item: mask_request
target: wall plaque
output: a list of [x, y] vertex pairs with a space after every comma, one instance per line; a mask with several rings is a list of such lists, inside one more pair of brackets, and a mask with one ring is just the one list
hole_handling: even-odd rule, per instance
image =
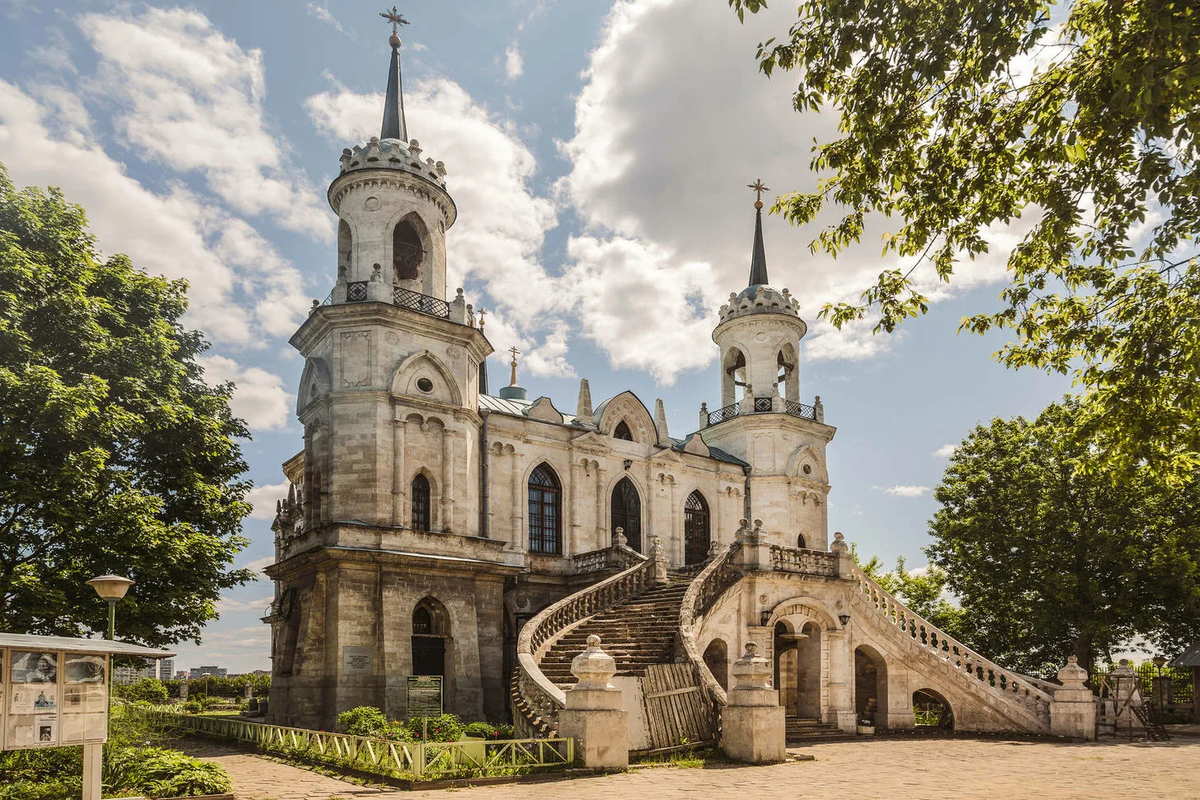
[[342, 673], [349, 675], [369, 675], [374, 673], [374, 649], [370, 647], [346, 646], [343, 650], [343, 658]]

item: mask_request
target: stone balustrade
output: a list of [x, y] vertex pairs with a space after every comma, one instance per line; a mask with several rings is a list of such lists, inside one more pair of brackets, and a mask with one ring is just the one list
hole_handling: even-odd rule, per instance
[[963, 674], [975, 679], [975, 685], [994, 693], [1014, 704], [1028, 715], [1034, 727], [1046, 732], [1050, 730], [1050, 708], [1053, 697], [1028, 678], [1002, 668], [948, 635], [909, 609], [854, 565], [850, 575], [857, 585], [857, 595], [867, 607], [875, 609], [887, 622], [906, 634], [921, 649]]
[[700, 628], [704, 616], [720, 597], [745, 574], [737, 565], [734, 557], [741, 546], [741, 541], [735, 541], [725, 549], [710, 551], [710, 559], [702, 571], [691, 581], [681, 603], [679, 626], [680, 641], [684, 655], [694, 668], [703, 688], [713, 703], [718, 718], [721, 709], [727, 702], [727, 695], [704, 661], [696, 639], [696, 632]]
[[817, 575], [833, 577], [838, 574], [838, 559], [835, 553], [823, 551], [774, 545], [770, 547], [772, 569], [778, 571], [809, 575]]
[[618, 542], [613, 549], [624, 548], [638, 560], [636, 564], [613, 576], [567, 597], [545, 608], [525, 624], [518, 639], [517, 652], [518, 660], [516, 686], [526, 705], [524, 710], [513, 707], [514, 719], [519, 729], [535, 735], [552, 733], [557, 729], [559, 713], [566, 705], [566, 693], [547, 678], [538, 665], [540, 660], [553, 643], [574, 624], [641, 593], [654, 583], [655, 562]]

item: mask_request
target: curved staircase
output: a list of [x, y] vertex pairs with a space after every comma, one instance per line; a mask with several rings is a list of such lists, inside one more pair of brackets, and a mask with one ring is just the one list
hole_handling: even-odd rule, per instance
[[668, 583], [654, 586], [591, 617], [556, 640], [539, 663], [542, 673], [558, 687], [565, 690], [577, 682], [570, 671], [571, 661], [585, 649], [588, 636], [595, 634], [600, 637], [604, 651], [616, 660], [617, 675], [642, 676], [649, 665], [673, 663], [675, 659], [675, 642], [680, 606], [689, 581], [682, 579], [668, 579]]

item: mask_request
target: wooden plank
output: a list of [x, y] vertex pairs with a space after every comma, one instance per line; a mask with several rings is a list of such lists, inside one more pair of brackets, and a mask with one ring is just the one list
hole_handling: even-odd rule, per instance
[[700, 687], [696, 686], [685, 687], [673, 689], [646, 695], [646, 697], [655, 699], [675, 695], [694, 693], [701, 691]]

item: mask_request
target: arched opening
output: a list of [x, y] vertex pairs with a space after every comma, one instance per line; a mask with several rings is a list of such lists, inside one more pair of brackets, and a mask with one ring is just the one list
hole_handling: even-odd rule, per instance
[[816, 719], [821, 717], [821, 651], [822, 646], [820, 625], [814, 622], [805, 622], [799, 631], [793, 633], [788, 625], [781, 621], [774, 628], [775, 649], [775, 686], [780, 690], [780, 701], [788, 715], [806, 719]]
[[697, 489], [686, 498], [684, 511], [685, 565], [702, 564], [707, 558], [710, 541], [710, 521], [708, 505], [701, 493]]
[[806, 541], [804, 536], [802, 533], [797, 535], [797, 547], [801, 549], [806, 549]]
[[409, 220], [401, 220], [393, 230], [392, 242], [393, 248], [393, 275], [395, 284], [421, 280], [420, 268], [425, 256], [425, 251], [421, 237], [415, 226]]
[[448, 615], [444, 606], [434, 598], [428, 597], [420, 601], [414, 609], [412, 616], [412, 675], [445, 675], [446, 645], [450, 632]]
[[411, 525], [414, 530], [427, 532], [431, 530], [431, 495], [429, 479], [422, 473], [418, 473], [412, 480], [410, 489], [411, 505]]
[[855, 707], [858, 724], [885, 727], [886, 723], [887, 695], [887, 670], [886, 663], [880, 654], [872, 648], [864, 645], [856, 648], [854, 654], [855, 682]]
[[631, 430], [625, 420], [621, 420], [614, 429], [613, 434], [613, 438], [628, 441], [633, 441], [633, 438]]
[[914, 692], [912, 698], [915, 723], [918, 729], [933, 730], [945, 730], [949, 731], [954, 729], [954, 722], [952, 710], [948, 701], [939, 693], [934, 690], [926, 688]]
[[348, 276], [351, 267], [352, 249], [352, 233], [349, 225], [343, 218], [338, 225], [337, 257], [338, 271], [339, 276]]
[[790, 344], [784, 344], [777, 354], [777, 368], [776, 387], [779, 394], [787, 400], [795, 402], [799, 402], [799, 382], [798, 360], [796, 349]]
[[732, 348], [727, 352], [723, 361], [722, 390], [722, 405], [727, 406], [742, 400], [746, 393], [746, 371], [747, 363], [744, 353], [736, 348]]
[[721, 639], [714, 639], [706, 648], [703, 654], [703, 661], [718, 683], [722, 688], [728, 690], [728, 650], [726, 642]]
[[613, 489], [611, 500], [611, 533], [615, 535], [617, 527], [622, 528], [627, 540], [628, 546], [641, 553], [642, 549], [640, 517], [640, 497], [632, 481], [628, 478], [623, 478]]
[[562, 553], [561, 500], [561, 484], [555, 472], [548, 464], [543, 462], [531, 473], [528, 483], [529, 527], [529, 552], [558, 555]]

